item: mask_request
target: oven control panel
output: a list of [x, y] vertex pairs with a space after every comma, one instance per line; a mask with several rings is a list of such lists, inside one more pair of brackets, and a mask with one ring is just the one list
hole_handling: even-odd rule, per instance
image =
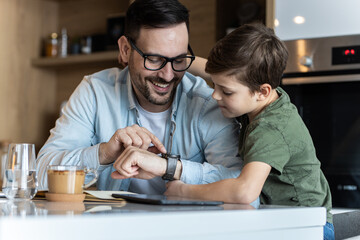
[[360, 47], [359, 45], [357, 46], [353, 46], [337, 47], [333, 47], [332, 50], [332, 65], [349, 64], [351, 64], [360, 63]]

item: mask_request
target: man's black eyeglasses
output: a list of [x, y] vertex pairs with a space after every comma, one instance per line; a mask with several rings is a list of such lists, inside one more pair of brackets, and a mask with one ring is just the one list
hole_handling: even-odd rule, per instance
[[166, 62], [170, 62], [173, 70], [177, 72], [181, 72], [187, 70], [191, 65], [195, 58], [195, 57], [191, 48], [188, 44], [188, 49], [191, 55], [182, 55], [172, 58], [170, 58], [156, 54], [146, 54], [141, 51], [128, 36], [127, 38], [128, 40], [133, 49], [135, 49], [144, 59], [144, 66], [147, 70], [156, 71], [161, 69], [168, 63]]

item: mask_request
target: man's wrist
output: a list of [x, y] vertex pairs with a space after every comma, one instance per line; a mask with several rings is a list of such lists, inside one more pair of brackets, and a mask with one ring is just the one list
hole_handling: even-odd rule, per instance
[[[176, 179], [175, 176], [176, 172], [178, 177], [179, 177], [179, 171], [177, 171], [177, 170], [179, 163], [180, 155], [164, 154], [162, 154], [162, 158], [166, 159], [166, 170], [164, 175], [162, 175], [162, 179], [171, 181]], [[181, 165], [181, 163], [179, 164]], [[181, 168], [181, 166], [179, 167]]]

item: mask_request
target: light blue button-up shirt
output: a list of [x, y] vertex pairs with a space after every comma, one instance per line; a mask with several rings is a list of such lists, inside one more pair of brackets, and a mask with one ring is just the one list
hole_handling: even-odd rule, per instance
[[[121, 70], [117, 68], [110, 68], [85, 77], [76, 89], [63, 109], [63, 115], [56, 121], [56, 125], [52, 130], [49, 138], [38, 154], [37, 165], [39, 184], [39, 189], [47, 189], [46, 165], [82, 165], [97, 170], [99, 175], [96, 187], [101, 190], [128, 190], [131, 179], [119, 180], [112, 179], [110, 175], [115, 170], [112, 165], [99, 165], [99, 143], [108, 142], [116, 130], [135, 124], [141, 125], [138, 116], [135, 100], [135, 96], [128, 75], [128, 69]], [[172, 146], [172, 153], [181, 155], [182, 168], [181, 181], [191, 184], [203, 184], [238, 176], [243, 162], [238, 156], [238, 126], [234, 120], [224, 118], [216, 102], [211, 96], [213, 91], [203, 79], [186, 73], [177, 88], [171, 111], [171, 119], [166, 127], [164, 145], [169, 151], [170, 143], [170, 133], [174, 131]]]

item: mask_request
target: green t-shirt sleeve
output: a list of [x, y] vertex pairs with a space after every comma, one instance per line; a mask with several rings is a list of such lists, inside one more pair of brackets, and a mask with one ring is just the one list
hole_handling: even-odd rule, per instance
[[267, 163], [272, 167], [272, 171], [276, 170], [279, 175], [283, 172], [284, 167], [288, 162], [290, 158], [289, 147], [285, 142], [282, 133], [277, 129], [271, 125], [263, 123], [258, 125], [252, 129], [246, 138], [244, 145], [244, 164], [257, 161]]

